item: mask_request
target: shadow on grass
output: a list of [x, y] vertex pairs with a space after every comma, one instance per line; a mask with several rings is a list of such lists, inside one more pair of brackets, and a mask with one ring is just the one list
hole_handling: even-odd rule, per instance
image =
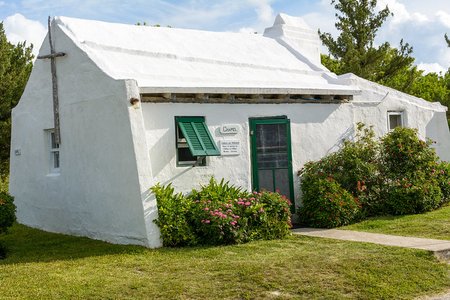
[[32, 262], [46, 262], [64, 260], [71, 260], [88, 257], [121, 254], [134, 254], [152, 250], [140, 246], [122, 245], [112, 244], [105, 242], [82, 237], [78, 237], [61, 234], [50, 233], [18, 224], [15, 224], [8, 233], [0, 236], [0, 244], [3, 244], [7, 250], [7, 255], [5, 259], [0, 260], [0, 264], [10, 264]]
[[[0, 244], [5, 246], [6, 250], [6, 259], [0, 259], [0, 265], [40, 262], [67, 261], [91, 257], [114, 255], [136, 255], [143, 254], [164, 254], [178, 256], [183, 253], [190, 252], [192, 256], [208, 257], [206, 256], [215, 257], [221, 254], [224, 247], [232, 247], [230, 246], [201, 246], [177, 248], [166, 248], [152, 249], [141, 246], [131, 245], [119, 245], [84, 237], [80, 237], [47, 232], [19, 224], [14, 224], [7, 234], [0, 235]], [[242, 251], [248, 251], [243, 248]]]
[[388, 221], [393, 221], [402, 219], [410, 215], [386, 215], [388, 216], [384, 216], [370, 217], [360, 222], [373, 221], [377, 220]]

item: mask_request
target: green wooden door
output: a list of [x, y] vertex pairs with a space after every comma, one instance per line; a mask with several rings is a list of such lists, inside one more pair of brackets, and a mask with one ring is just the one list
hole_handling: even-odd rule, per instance
[[294, 203], [293, 180], [291, 151], [290, 120], [286, 118], [253, 118], [249, 120], [250, 124], [250, 132], [252, 163], [252, 177], [253, 189], [259, 191], [263, 190], [272, 191], [277, 191], [284, 195]]

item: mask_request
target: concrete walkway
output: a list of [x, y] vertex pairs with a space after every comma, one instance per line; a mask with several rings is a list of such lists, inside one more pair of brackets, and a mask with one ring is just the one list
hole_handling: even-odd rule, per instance
[[450, 259], [450, 240], [441, 240], [421, 238], [397, 236], [391, 235], [372, 233], [346, 230], [328, 229], [304, 228], [299, 228], [297, 229], [293, 229], [293, 233], [300, 235], [318, 237], [342, 240], [373, 243], [390, 246], [394, 246], [417, 249], [426, 250], [430, 251], [440, 258], [445, 259]]

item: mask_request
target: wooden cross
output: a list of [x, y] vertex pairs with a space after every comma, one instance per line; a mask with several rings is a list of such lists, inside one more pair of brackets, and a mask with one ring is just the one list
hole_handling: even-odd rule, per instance
[[58, 89], [57, 82], [56, 67], [56, 63], [55, 58], [65, 56], [66, 54], [62, 52], [55, 52], [52, 40], [51, 29], [51, 19], [49, 15], [48, 20], [48, 34], [50, 46], [50, 54], [46, 55], [38, 56], [37, 59], [51, 59], [52, 88], [53, 94], [53, 106], [54, 120], [54, 124], [55, 144], [61, 144], [60, 131], [59, 112]]

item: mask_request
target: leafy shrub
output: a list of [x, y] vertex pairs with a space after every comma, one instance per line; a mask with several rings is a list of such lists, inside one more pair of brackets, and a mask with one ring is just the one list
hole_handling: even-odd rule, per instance
[[397, 127], [386, 135], [381, 140], [381, 165], [384, 178], [393, 179], [399, 179], [404, 177], [413, 178], [416, 172], [420, 171], [428, 173], [435, 168], [438, 158], [434, 149], [430, 147], [433, 141], [429, 140], [425, 141], [419, 139], [417, 133], [417, 129]]
[[400, 215], [421, 213], [433, 210], [439, 207], [441, 204], [442, 193], [437, 181], [432, 179], [426, 179], [424, 172], [418, 172], [423, 175], [415, 174], [415, 179], [409, 179], [405, 177], [401, 179], [397, 179], [385, 185], [385, 206], [388, 213], [394, 215]]
[[187, 214], [190, 210], [192, 205], [190, 201], [184, 197], [181, 193], [175, 194], [174, 189], [170, 184], [166, 186], [161, 186], [158, 184], [150, 189], [155, 195], [157, 201], [158, 211], [158, 218], [154, 221], [159, 227], [163, 241], [163, 245], [170, 247], [177, 246], [196, 245], [196, 237], [187, 219]]
[[350, 224], [358, 219], [360, 211], [360, 208], [356, 199], [347, 191], [343, 188], [332, 178], [320, 179], [304, 185], [303, 194], [303, 205], [300, 210], [300, 217], [305, 224], [312, 227], [329, 228]]
[[228, 244], [244, 242], [245, 240], [241, 224], [238, 224], [239, 213], [235, 210], [235, 202], [237, 198], [245, 197], [247, 193], [242, 192], [242, 188], [231, 185], [223, 179], [218, 183], [214, 178], [211, 178], [208, 185], [202, 186], [200, 190], [193, 189], [188, 198], [192, 204], [191, 210], [187, 213], [191, 225], [197, 237], [200, 244]]
[[6, 232], [9, 227], [13, 224], [16, 219], [15, 215], [16, 209], [16, 208], [13, 202], [13, 197], [8, 194], [4, 192], [0, 192], [0, 234]]
[[9, 177], [10, 176], [4, 175], [6, 176], [2, 176], [0, 173], [0, 192], [8, 193]]
[[[159, 213], [159, 217], [156, 223], [161, 229], [164, 246], [178, 246], [202, 244], [219, 245], [241, 243], [261, 239], [283, 238], [289, 234], [290, 222], [289, 200], [277, 193], [264, 192], [260, 193], [253, 193], [243, 192], [241, 188], [229, 184], [222, 179], [219, 183], [212, 177], [208, 185], [202, 186], [200, 190], [193, 190], [187, 197], [180, 194], [175, 195], [170, 185], [166, 187], [157, 186], [152, 188], [157, 197]], [[171, 229], [182, 227], [184, 232], [190, 233], [188, 234], [169, 236], [174, 233]], [[174, 200], [182, 204], [180, 209], [178, 204], [173, 204]], [[162, 197], [166, 198], [161, 201]]]
[[441, 205], [450, 202], [450, 163], [448, 162], [440, 162], [433, 171], [436, 173], [438, 183], [442, 193], [442, 198]]
[[248, 193], [242, 191], [242, 188], [231, 185], [223, 179], [218, 183], [213, 177], [210, 180], [208, 185], [202, 186], [200, 190], [193, 189], [189, 197], [190, 199], [199, 200], [207, 200], [217, 202], [223, 202], [223, 199], [236, 199], [240, 197], [245, 197]]
[[438, 208], [442, 203], [442, 194], [437, 176], [436, 169], [438, 166], [438, 157], [431, 146], [432, 140], [424, 141], [419, 139], [416, 129], [398, 127], [386, 135], [381, 140], [381, 171], [383, 178], [382, 194], [385, 201], [385, 207], [388, 213], [398, 215], [420, 213]]
[[201, 244], [229, 244], [242, 243], [254, 240], [282, 238], [289, 234], [290, 222], [289, 202], [285, 197], [275, 193], [267, 192], [257, 193], [243, 195], [239, 198], [219, 198], [218, 201], [193, 199], [194, 205], [191, 220]]
[[362, 208], [360, 213], [366, 215], [375, 215], [378, 210], [379, 204], [379, 180], [380, 182], [378, 167], [379, 144], [374, 138], [374, 133], [372, 128], [368, 128], [359, 122], [357, 129], [357, 133], [354, 141], [345, 141], [343, 147], [338, 151], [330, 154], [318, 161], [314, 162], [309, 162], [298, 172], [301, 179], [301, 190], [305, 193], [310, 187], [315, 185], [317, 181], [327, 179], [332, 179], [337, 182], [339, 186], [352, 194], [355, 198], [359, 199]]
[[200, 244], [226, 244], [241, 243], [245, 241], [245, 236], [244, 232], [245, 226], [242, 226], [241, 214], [237, 210], [236, 204], [234, 199], [230, 199], [225, 202], [220, 201], [202, 200], [195, 200], [190, 215], [191, 224]]
[[262, 208], [257, 206], [253, 207], [253, 218], [251, 218], [251, 226], [252, 230], [250, 234], [250, 240], [259, 239], [269, 240], [272, 239], [280, 239], [290, 235], [290, 228], [292, 227], [290, 215], [290, 211], [291, 201], [284, 196], [277, 193], [267, 192], [257, 193], [253, 192], [257, 203], [261, 204]]
[[6, 258], [8, 249], [4, 245], [0, 243], [0, 260], [3, 259], [5, 259]]
[[[391, 214], [406, 214], [419, 213], [435, 209], [444, 203], [450, 201], [449, 192], [450, 170], [449, 163], [442, 162], [438, 164], [438, 157], [431, 146], [432, 142], [420, 140], [415, 129], [404, 128], [398, 127], [379, 140], [375, 140], [372, 129], [359, 124], [355, 141], [346, 141], [341, 149], [315, 162], [308, 162], [299, 172], [304, 205], [301, 216], [309, 223], [322, 227], [337, 226], [357, 219], [371, 216]], [[340, 195], [344, 199], [348, 200], [348, 195], [339, 189], [343, 189], [355, 198], [361, 208], [359, 215], [348, 219], [347, 214], [340, 214], [340, 207], [333, 207], [329, 202], [330, 195]], [[317, 202], [325, 202], [329, 206], [325, 209]], [[334, 220], [342, 216], [343, 220]], [[320, 213], [315, 211], [321, 209]]]
[[379, 144], [374, 138], [374, 133], [371, 127], [367, 128], [361, 123], [357, 123], [357, 129], [356, 136], [354, 141], [345, 141], [343, 146], [340, 150], [336, 152], [333, 165], [334, 167], [334, 178], [341, 186], [355, 196], [361, 193], [361, 185], [370, 185], [378, 180], [378, 167], [377, 163], [379, 148]]

